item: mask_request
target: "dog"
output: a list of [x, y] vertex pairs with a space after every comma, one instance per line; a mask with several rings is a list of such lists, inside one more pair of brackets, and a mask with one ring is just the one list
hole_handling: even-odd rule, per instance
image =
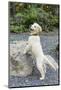
[[33, 25], [32, 24], [30, 28], [31, 30], [30, 34], [32, 35], [29, 36], [28, 43], [24, 50], [24, 54], [29, 53], [30, 50], [31, 52], [31, 54], [35, 57], [36, 61], [35, 59], [37, 68], [38, 69], [41, 75], [40, 80], [43, 80], [45, 77], [46, 70], [46, 66], [47, 64], [51, 66], [54, 70], [57, 70], [58, 69], [58, 65], [54, 59], [49, 55], [44, 55], [42, 47], [40, 40], [40, 36], [38, 35], [42, 32], [42, 28], [39, 24], [35, 23]]

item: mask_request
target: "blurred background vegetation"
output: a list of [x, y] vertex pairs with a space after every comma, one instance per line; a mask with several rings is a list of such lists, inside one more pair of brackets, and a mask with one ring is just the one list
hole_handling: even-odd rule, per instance
[[37, 4], [25, 3], [13, 2], [9, 2], [9, 24], [10, 32], [18, 33], [23, 32], [28, 32], [29, 30], [30, 25], [34, 23], [35, 22], [39, 23], [42, 27], [43, 31], [53, 31], [54, 29], [59, 27], [59, 6], [58, 5], [54, 5], [42, 4]]

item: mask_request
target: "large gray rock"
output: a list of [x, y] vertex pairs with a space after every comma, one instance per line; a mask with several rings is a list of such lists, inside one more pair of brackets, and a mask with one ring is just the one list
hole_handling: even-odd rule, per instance
[[10, 44], [10, 75], [18, 76], [23, 77], [30, 75], [32, 73], [33, 65], [32, 56], [28, 54], [26, 55], [23, 54], [24, 49], [26, 46], [26, 41], [16, 41], [12, 44]]

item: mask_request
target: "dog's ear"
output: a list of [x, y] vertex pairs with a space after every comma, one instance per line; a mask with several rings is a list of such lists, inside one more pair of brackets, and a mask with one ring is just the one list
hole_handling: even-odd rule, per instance
[[39, 26], [39, 32], [42, 32], [42, 28], [43, 27]]

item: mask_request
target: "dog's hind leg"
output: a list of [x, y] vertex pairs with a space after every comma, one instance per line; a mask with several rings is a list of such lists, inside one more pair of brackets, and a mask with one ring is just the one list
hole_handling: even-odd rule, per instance
[[41, 75], [40, 80], [43, 80], [45, 78], [45, 74], [46, 70], [45, 69], [47, 68], [44, 68], [44, 65], [40, 65], [42, 66], [37, 66], [38, 69]]
[[41, 63], [43, 62], [38, 62], [37, 60], [36, 66], [37, 64], [37, 69], [38, 69], [41, 75], [40, 80], [43, 80], [45, 78], [46, 68], [45, 64]]

